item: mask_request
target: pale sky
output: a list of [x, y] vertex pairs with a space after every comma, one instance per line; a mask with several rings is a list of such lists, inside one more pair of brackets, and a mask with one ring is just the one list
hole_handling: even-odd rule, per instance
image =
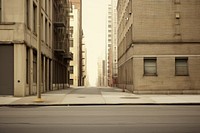
[[82, 0], [82, 13], [83, 11], [82, 18], [84, 20], [82, 20], [84, 36], [84, 41], [86, 45], [87, 49], [87, 66], [88, 70], [87, 70], [89, 77], [90, 85], [95, 86], [98, 74], [98, 70], [97, 63], [99, 57], [100, 57], [104, 58], [105, 54], [105, 50], [106, 40], [106, 28], [107, 8], [107, 4], [108, 0]]

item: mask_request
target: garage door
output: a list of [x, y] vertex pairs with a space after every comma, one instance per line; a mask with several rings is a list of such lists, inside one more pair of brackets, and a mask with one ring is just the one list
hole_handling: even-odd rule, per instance
[[0, 95], [14, 95], [14, 50], [13, 45], [4, 45], [0, 44]]

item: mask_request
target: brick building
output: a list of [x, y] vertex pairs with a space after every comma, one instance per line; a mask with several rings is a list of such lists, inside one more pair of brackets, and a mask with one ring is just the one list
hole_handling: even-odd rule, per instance
[[199, 72], [200, 64], [200, 0], [164, 0], [160, 1], [152, 0], [118, 0], [118, 5], [117, 7], [118, 13], [118, 76], [119, 84], [117, 85], [121, 88], [127, 89], [135, 93], [176, 93], [180, 94], [183, 93], [200, 93], [200, 70]]

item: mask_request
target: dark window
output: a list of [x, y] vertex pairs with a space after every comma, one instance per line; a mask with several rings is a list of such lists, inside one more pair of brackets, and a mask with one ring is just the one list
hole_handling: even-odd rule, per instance
[[73, 30], [74, 30], [72, 26], [70, 26], [70, 31], [69, 31], [71, 39], [73, 36]]
[[72, 85], [73, 85], [73, 79], [70, 79], [69, 84]]
[[74, 67], [72, 66], [70, 66], [70, 74], [73, 74], [74, 72]]
[[176, 58], [175, 61], [175, 74], [178, 76], [188, 76], [189, 75], [188, 70], [188, 58]]
[[26, 23], [28, 28], [30, 28], [30, 13], [29, 15], [30, 11], [30, 0], [26, 0]]
[[144, 58], [144, 75], [149, 76], [147, 75], [152, 76], [156, 76], [157, 75], [157, 71], [156, 60], [157, 62], [156, 58]]
[[51, 28], [51, 24], [49, 22], [49, 45], [51, 48], [51, 33], [52, 35]]
[[40, 33], [41, 39], [43, 42], [44, 40], [44, 32], [43, 28], [44, 30], [43, 23], [43, 14], [41, 12], [41, 19], [40, 23], [41, 21], [40, 27], [41, 35]]
[[35, 51], [33, 51], [33, 83], [37, 83], [37, 52]]
[[70, 47], [73, 47], [73, 39], [71, 39], [70, 42]]
[[44, 72], [44, 57], [45, 56], [41, 55], [41, 83], [43, 83], [44, 79], [44, 74], [43, 76]]
[[26, 82], [28, 85], [29, 81], [29, 48], [26, 48]]
[[33, 3], [33, 32], [36, 33], [37, 33], [37, 7], [35, 3]]
[[47, 13], [47, 0], [45, 0], [45, 10]]
[[48, 22], [46, 18], [45, 20], [45, 41], [47, 45], [48, 43]]

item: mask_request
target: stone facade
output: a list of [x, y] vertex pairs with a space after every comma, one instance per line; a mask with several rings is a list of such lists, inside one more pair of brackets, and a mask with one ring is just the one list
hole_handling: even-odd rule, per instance
[[[160, 93], [174, 93], [178, 94], [187, 93], [200, 93], [200, 72], [198, 68], [200, 67], [200, 1], [196, 0], [186, 1], [188, 0], [162, 0], [164, 1], [146, 0], [142, 1], [138, 0], [118, 0], [118, 60], [119, 82], [118, 86], [121, 88], [127, 89], [135, 93], [153, 93], [151, 94]], [[155, 62], [155, 63], [148, 64], [148, 59]], [[177, 74], [179, 70], [184, 74]], [[150, 76], [146, 72], [150, 72]]]
[[[37, 68], [38, 58], [37, 60], [38, 51], [37, 40], [38, 20], [38, 0], [1, 0], [1, 8], [0, 12], [1, 16], [0, 23], [0, 49], [4, 51], [5, 50], [3, 46], [13, 47], [13, 60], [14, 64], [9, 70], [4, 68], [5, 74], [7, 70], [8, 71], [13, 70], [13, 74], [9, 75], [1, 75], [0, 80], [5, 77], [10, 77], [10, 79], [13, 79], [14, 83], [10, 82], [14, 85], [10, 88], [7, 87], [9, 86], [0, 82], [0, 93], [5, 92], [10, 89], [14, 91], [11, 93], [4, 93], [7, 94], [17, 96], [23, 96], [32, 95], [36, 94], [37, 80], [37, 75], [39, 74], [41, 78], [41, 83], [40, 87], [42, 92], [53, 90], [53, 76], [57, 75], [63, 77], [59, 80], [59, 84], [65, 84], [66, 82], [63, 74], [59, 73], [58, 75], [58, 71], [53, 70], [54, 62], [58, 60], [54, 53], [55, 52], [54, 31], [53, 33], [54, 24], [53, 13], [55, 10], [53, 9], [54, 1], [50, 0], [45, 0], [41, 1], [41, 22], [40, 26], [41, 40], [41, 71], [42, 72], [38, 73]], [[60, 62], [60, 65], [67, 70], [67, 64]], [[7, 56], [6, 53], [0, 55], [0, 56], [5, 58], [5, 61]], [[4, 62], [0, 62], [0, 64], [7, 64]]]

